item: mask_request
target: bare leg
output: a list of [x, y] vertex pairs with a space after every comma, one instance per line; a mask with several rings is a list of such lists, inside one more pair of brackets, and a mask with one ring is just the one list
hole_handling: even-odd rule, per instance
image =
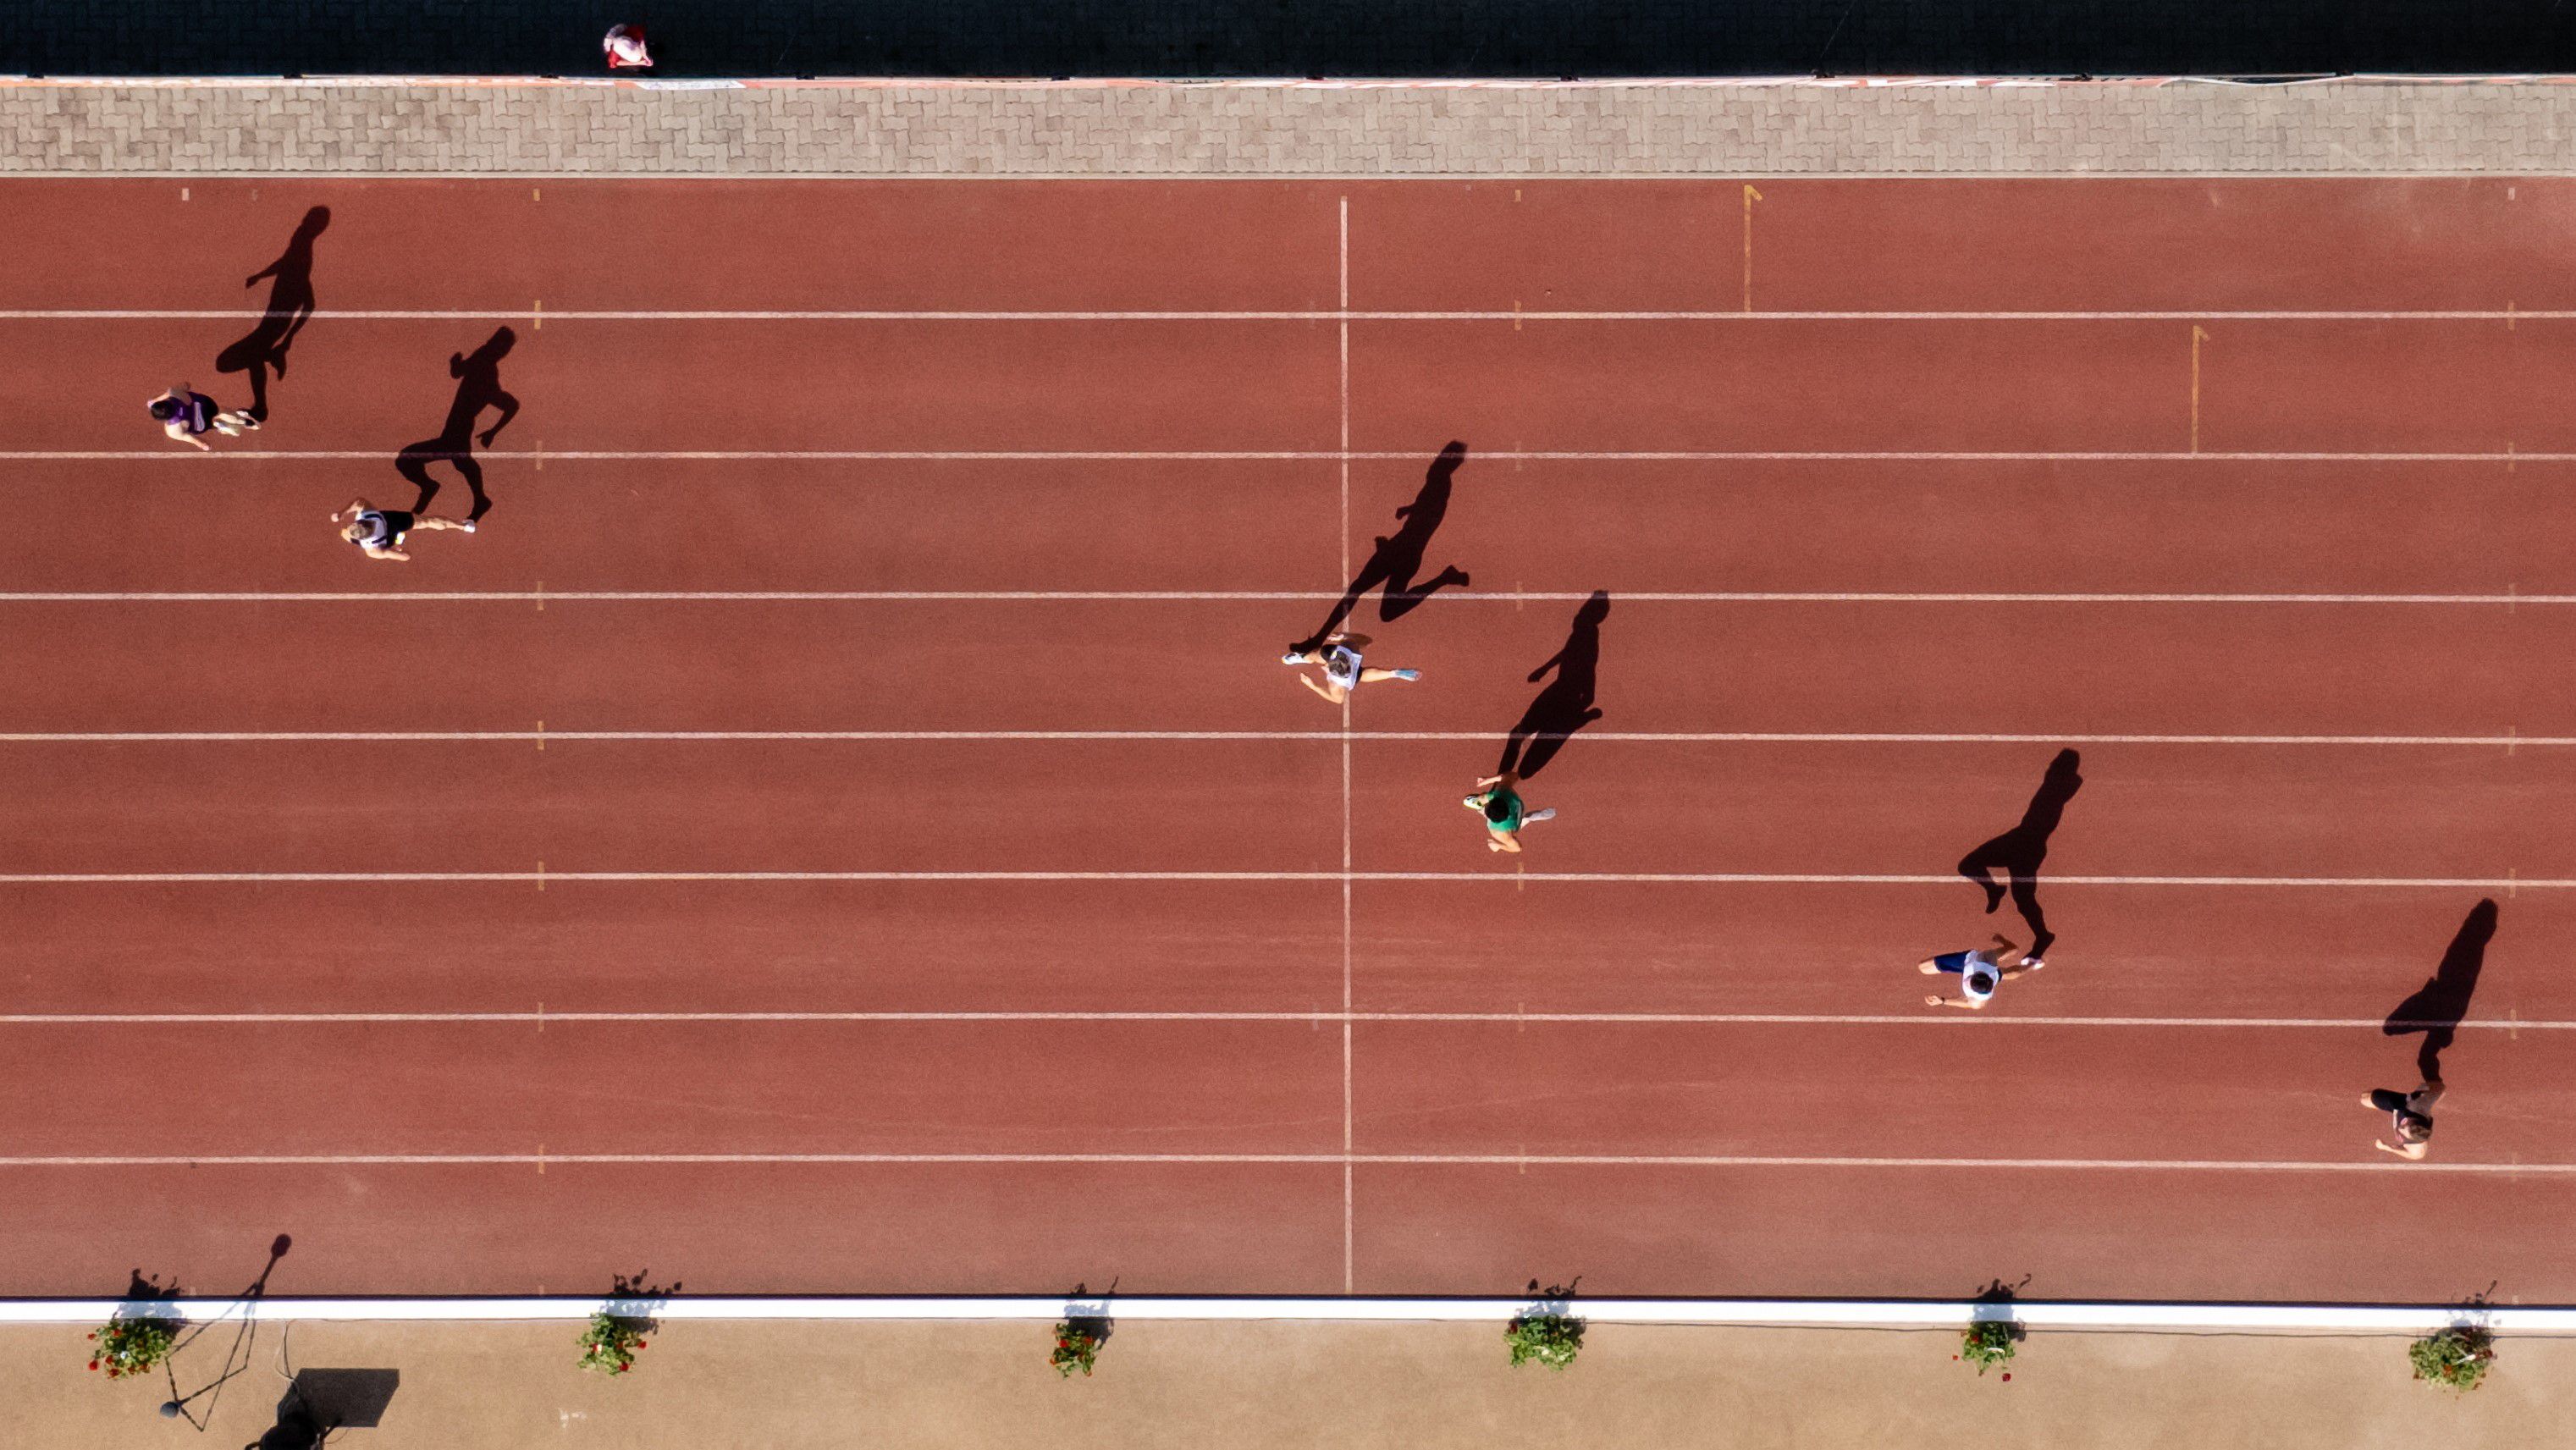
[[1359, 676], [1359, 682], [1366, 683], [1390, 680], [1411, 680], [1415, 677], [1414, 673], [1402, 670], [1371, 667], [1364, 667]]

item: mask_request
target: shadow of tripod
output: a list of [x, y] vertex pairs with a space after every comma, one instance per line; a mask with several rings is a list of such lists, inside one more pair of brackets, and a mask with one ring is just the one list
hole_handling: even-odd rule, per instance
[[[209, 1420], [225, 1385], [250, 1365], [250, 1352], [256, 1341], [256, 1306], [275, 1267], [292, 1246], [291, 1236], [280, 1234], [272, 1242], [267, 1263], [225, 1314], [196, 1326], [173, 1346], [163, 1365], [171, 1397], [158, 1408], [163, 1418], [185, 1418], [202, 1433], [208, 1425], [189, 1410], [190, 1403], [210, 1395], [206, 1407]], [[175, 1364], [179, 1355], [211, 1328], [237, 1313], [239, 1317], [233, 1342], [228, 1348], [222, 1370], [212, 1381], [183, 1395], [176, 1384]]]

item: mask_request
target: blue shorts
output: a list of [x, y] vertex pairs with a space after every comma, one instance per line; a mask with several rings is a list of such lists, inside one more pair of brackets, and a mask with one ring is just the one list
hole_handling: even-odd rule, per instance
[[1965, 951], [1936, 955], [1932, 960], [1937, 970], [1944, 973], [1964, 973], [1969, 953]]

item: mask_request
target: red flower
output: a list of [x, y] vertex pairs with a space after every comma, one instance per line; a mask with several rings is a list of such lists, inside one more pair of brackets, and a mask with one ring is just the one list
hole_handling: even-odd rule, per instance
[[2002, 1376], [2002, 1380], [2005, 1382], [2009, 1382], [2011, 1380], [2012, 1376], [2010, 1372], [2005, 1372]]
[[95, 1372], [100, 1368], [100, 1362], [95, 1359], [88, 1362], [88, 1370]]

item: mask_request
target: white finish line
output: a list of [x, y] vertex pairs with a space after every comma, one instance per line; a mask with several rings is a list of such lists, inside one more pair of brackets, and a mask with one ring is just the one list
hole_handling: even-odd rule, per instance
[[[913, 1297], [687, 1297], [662, 1300], [559, 1296], [538, 1298], [182, 1299], [155, 1304], [156, 1312], [192, 1324], [245, 1316], [265, 1321], [580, 1322], [602, 1309], [665, 1321], [1054, 1321], [1073, 1315], [1104, 1315], [1116, 1320], [1501, 1323], [1532, 1309], [1533, 1298]], [[1575, 1299], [1567, 1311], [1591, 1324], [1958, 1329], [1973, 1322], [2003, 1320], [2038, 1329], [2155, 1332], [2341, 1333], [2418, 1336], [2451, 1324], [2474, 1322], [2500, 1333], [2576, 1335], [2576, 1308], [2257, 1304], [1701, 1299]], [[126, 1300], [0, 1300], [0, 1325], [99, 1324], [128, 1307]]]
[[[0, 604], [113, 603], [738, 603], [1331, 603], [1343, 597], [1339, 591], [1035, 590], [931, 591], [637, 591], [535, 590], [371, 591], [28, 591], [0, 593]], [[1615, 595], [1620, 603], [1758, 604], [2198, 604], [2546, 606], [2576, 604], [2576, 594], [2469, 593], [2411, 594], [2068, 592], [1630, 591]], [[1592, 597], [1587, 591], [1444, 592], [1428, 598], [1453, 604], [1580, 603]]]
[[[2539, 322], [2576, 320], [2576, 311], [2553, 309], [2250, 309], [2203, 311], [2159, 309], [2093, 310], [1521, 310], [1377, 310], [1343, 309], [1216, 310], [916, 310], [526, 309], [315, 309], [307, 315], [313, 321], [510, 321], [521, 320], [619, 322], [1399, 322], [1712, 322], [1732, 324], [1802, 322], [2299, 322]], [[0, 321], [259, 321], [264, 312], [247, 309], [0, 309]]]
[[[1648, 450], [1514, 449], [1477, 452], [1474, 461], [1685, 462], [2038, 462], [2042, 463], [2157, 462], [2200, 464], [2237, 462], [2526, 464], [2576, 462], [2576, 452], [2556, 451], [2082, 450], [1851, 450], [1817, 449]], [[577, 449], [551, 450], [475, 449], [479, 460], [782, 462], [887, 461], [942, 462], [1281, 462], [1398, 461], [1422, 464], [1423, 450], [1311, 449], [1128, 450], [754, 449]], [[156, 449], [68, 449], [0, 450], [0, 462], [134, 461], [387, 462], [397, 449], [227, 449], [183, 455], [168, 447]]]

